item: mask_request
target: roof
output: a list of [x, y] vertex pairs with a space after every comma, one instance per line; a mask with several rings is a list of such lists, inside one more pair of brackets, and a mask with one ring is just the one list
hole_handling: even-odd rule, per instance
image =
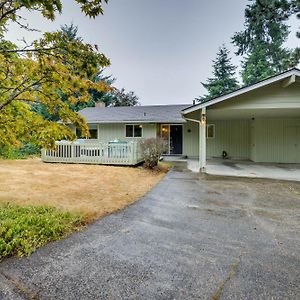
[[183, 104], [179, 105], [165, 105], [145, 106], [123, 107], [91, 107], [83, 109], [78, 113], [86, 119], [87, 123], [154, 123], [184, 123], [187, 121], [182, 117], [181, 112], [182, 110], [190, 106], [189, 104]]
[[254, 90], [271, 84], [285, 79], [294, 76], [300, 77], [300, 70], [296, 68], [294, 68], [280, 74], [270, 77], [254, 84], [243, 87], [236, 90], [227, 94], [215, 98], [203, 103], [200, 103], [196, 105], [190, 106], [184, 109], [183, 108], [182, 114], [186, 114], [215, 104], [232, 98], [249, 92]]

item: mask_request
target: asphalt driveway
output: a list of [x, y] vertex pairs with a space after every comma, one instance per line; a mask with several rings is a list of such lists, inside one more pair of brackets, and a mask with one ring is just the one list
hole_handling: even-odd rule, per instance
[[0, 264], [0, 299], [214, 299], [300, 299], [300, 183], [273, 181], [254, 179], [243, 179], [202, 176], [187, 171], [178, 165], [160, 184], [138, 202], [119, 213], [103, 218], [79, 233], [74, 234], [67, 239], [52, 243], [34, 253], [31, 257], [20, 259], [14, 258], [8, 259]]

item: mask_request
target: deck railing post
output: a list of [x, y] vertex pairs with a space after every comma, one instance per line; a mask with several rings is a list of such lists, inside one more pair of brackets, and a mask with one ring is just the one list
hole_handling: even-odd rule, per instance
[[74, 151], [74, 142], [72, 142], [71, 145], [71, 159], [73, 160], [75, 158]]

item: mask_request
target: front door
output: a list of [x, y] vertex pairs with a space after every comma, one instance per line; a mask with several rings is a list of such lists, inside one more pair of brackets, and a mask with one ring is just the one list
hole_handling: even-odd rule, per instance
[[182, 125], [170, 125], [170, 154], [177, 155], [183, 154], [182, 153]]
[[181, 155], [183, 151], [183, 126], [181, 125], [175, 125], [163, 124], [165, 125], [161, 125], [161, 137], [165, 139], [167, 142], [167, 149], [165, 153], [165, 154], [170, 155]]

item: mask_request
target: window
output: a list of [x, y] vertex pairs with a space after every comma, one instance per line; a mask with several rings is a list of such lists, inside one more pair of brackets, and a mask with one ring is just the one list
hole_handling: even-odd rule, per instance
[[143, 133], [142, 135], [142, 129], [143, 129], [142, 125], [126, 125], [126, 137], [142, 137]]
[[208, 139], [212, 139], [215, 138], [215, 125], [213, 124], [208, 124], [206, 130], [207, 128], [207, 137]]
[[90, 139], [97, 139], [98, 137], [98, 133], [97, 129], [89, 129], [90, 137]]

